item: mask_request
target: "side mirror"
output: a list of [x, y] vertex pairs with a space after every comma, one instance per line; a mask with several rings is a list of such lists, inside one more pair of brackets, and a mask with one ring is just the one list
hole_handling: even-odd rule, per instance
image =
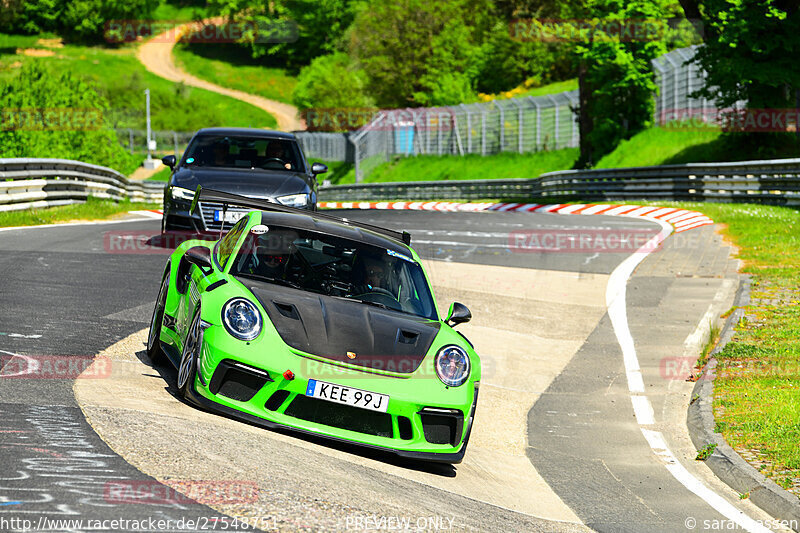
[[461, 323], [465, 323], [471, 320], [472, 316], [470, 310], [463, 304], [456, 302], [451, 305], [446, 320], [449, 325], [454, 326]]
[[185, 257], [188, 262], [197, 266], [205, 272], [208, 269], [212, 269], [211, 253], [208, 247], [196, 246], [191, 248], [185, 253]]
[[167, 166], [173, 171], [177, 161], [175, 155], [167, 155], [162, 158], [162, 163]]
[[325, 173], [329, 170], [328, 169], [327, 165], [320, 163], [316, 162], [312, 164], [311, 170], [312, 174], [316, 175], [320, 174]]

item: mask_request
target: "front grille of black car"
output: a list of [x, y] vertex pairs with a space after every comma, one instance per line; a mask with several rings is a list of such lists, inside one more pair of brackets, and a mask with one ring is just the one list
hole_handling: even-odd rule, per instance
[[370, 435], [393, 438], [392, 417], [388, 414], [335, 403], [302, 395], [297, 395], [284, 412], [286, 415], [311, 422]]
[[267, 372], [225, 359], [219, 364], [209, 384], [209, 389], [212, 394], [223, 396], [238, 401], [246, 402], [251, 400], [266, 383], [273, 381]]
[[460, 410], [450, 409], [424, 408], [419, 414], [421, 418], [425, 440], [432, 444], [447, 444], [454, 446], [458, 443], [463, 426], [464, 416]]
[[[216, 210], [222, 211], [224, 206], [218, 203], [202, 202], [199, 204], [206, 230], [219, 230], [222, 222], [214, 220]], [[229, 213], [234, 212], [238, 212], [245, 213], [249, 212], [249, 209], [238, 208], [229, 206], [226, 211]], [[226, 222], [225, 227], [229, 229], [235, 224], [231, 222]]]

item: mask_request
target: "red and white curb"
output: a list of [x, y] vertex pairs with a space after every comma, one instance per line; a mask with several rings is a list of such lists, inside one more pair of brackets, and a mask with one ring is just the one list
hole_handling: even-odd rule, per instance
[[542, 204], [496, 203], [420, 202], [319, 202], [318, 207], [333, 209], [368, 209], [401, 210], [449, 211], [469, 212], [490, 211], [546, 213], [551, 214], [594, 215], [608, 215], [633, 217], [665, 221], [671, 225], [676, 233], [702, 226], [714, 224], [713, 220], [700, 212], [679, 209], [650, 206], [607, 204]]

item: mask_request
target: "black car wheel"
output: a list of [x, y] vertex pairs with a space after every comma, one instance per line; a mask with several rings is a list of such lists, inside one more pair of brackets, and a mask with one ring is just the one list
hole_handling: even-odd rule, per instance
[[177, 383], [179, 392], [183, 398], [187, 398], [190, 389], [193, 385], [195, 380], [197, 363], [199, 356], [200, 349], [202, 348], [203, 330], [201, 326], [200, 309], [200, 305], [198, 304], [195, 311], [187, 336], [184, 346], [178, 371], [178, 378]]
[[148, 335], [147, 350], [148, 357], [152, 363], [158, 364], [164, 361], [164, 354], [161, 348], [160, 339], [160, 335], [163, 323], [165, 306], [169, 284], [169, 266], [163, 278], [160, 291], [155, 306]]

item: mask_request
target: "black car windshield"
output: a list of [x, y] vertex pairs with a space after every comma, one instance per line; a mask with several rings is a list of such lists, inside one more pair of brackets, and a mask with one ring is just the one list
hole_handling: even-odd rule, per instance
[[430, 290], [421, 266], [410, 256], [390, 250], [339, 237], [294, 228], [270, 226], [255, 226], [256, 233], [249, 233], [231, 269], [232, 275], [267, 282], [334, 297], [353, 300], [361, 303], [435, 320], [437, 316]]
[[298, 149], [297, 144], [291, 140], [274, 138], [239, 136], [225, 136], [203, 135], [195, 138], [188, 148], [183, 161], [184, 165], [192, 167], [210, 167], [255, 169], [300, 172], [304, 171]]

